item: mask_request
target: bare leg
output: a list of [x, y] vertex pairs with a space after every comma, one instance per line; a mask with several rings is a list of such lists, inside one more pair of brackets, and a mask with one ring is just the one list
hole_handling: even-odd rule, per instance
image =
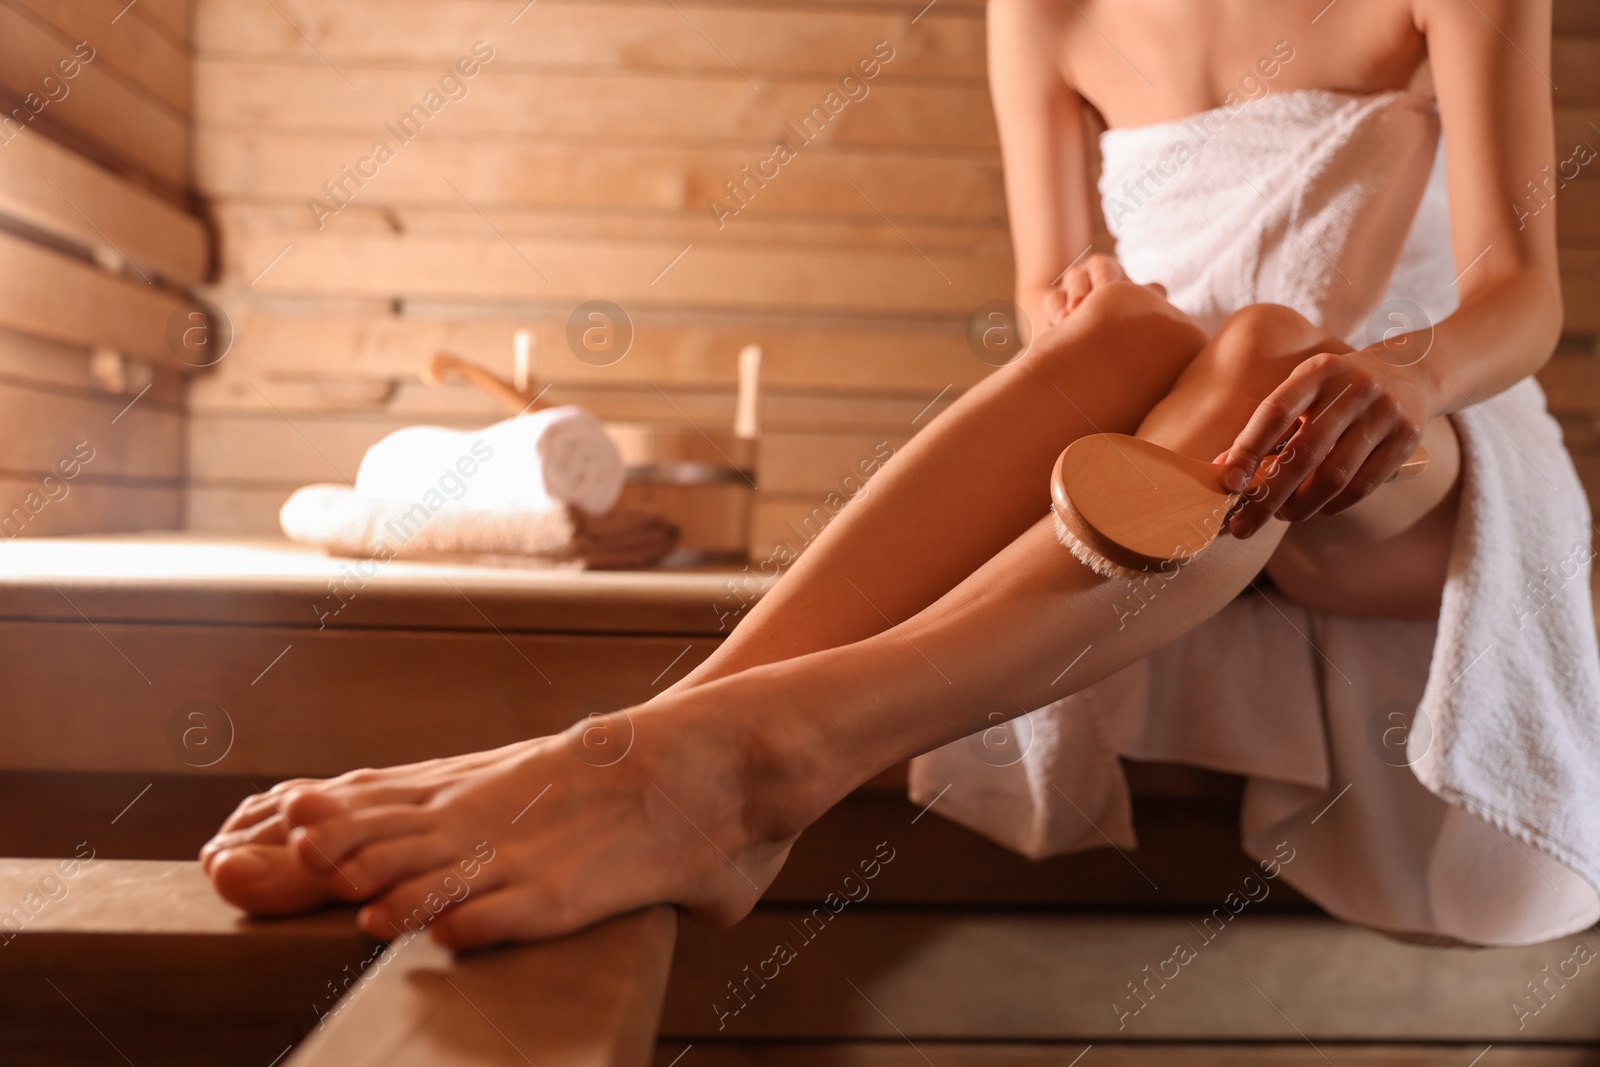
[[[385, 890], [364, 912], [363, 926], [380, 934], [441, 914], [433, 929], [454, 946], [547, 936], [650, 901], [671, 900], [712, 921], [731, 921], [746, 912], [781, 866], [796, 833], [850, 789], [886, 766], [986, 725], [977, 709], [996, 697], [1030, 708], [1090, 684], [1168, 642], [1224, 606], [1274, 554], [1286, 525], [1272, 522], [1247, 543], [1226, 539], [1163, 585], [1130, 626], [1116, 609], [1128, 587], [1093, 576], [1057, 544], [1047, 520], [1040, 519], [953, 589], [911, 618], [856, 642], [770, 663], [686, 689], [631, 712], [636, 740], [627, 760], [605, 769], [586, 766], [559, 738], [542, 738], [482, 755], [485, 761], [438, 784], [426, 768], [415, 773], [419, 799], [354, 804], [336, 788], [304, 787], [287, 791], [282, 802], [302, 828], [291, 838], [295, 854], [331, 896], [348, 895], [335, 879]], [[1252, 350], [1231, 373], [1241, 380], [1277, 360], [1279, 380], [1300, 354], [1274, 339], [1275, 312], [1252, 312], [1218, 337], [1146, 422], [1141, 434], [1192, 456], [1220, 453], [1249, 412], [1250, 402], [1232, 397], [1219, 409], [1209, 372]], [[499, 858], [471, 896], [452, 908], [439, 887], [459, 858], [484, 847]], [[515, 822], [529, 800], [547, 786], [551, 795], [536, 818]], [[226, 865], [213, 873], [227, 890]]]
[[851, 642], [875, 634], [926, 607], [1010, 543], [1048, 510], [1048, 474], [1063, 447], [1094, 431], [1132, 433], [1206, 342], [1202, 331], [1152, 290], [1130, 282], [1099, 286], [1059, 328], [1041, 337], [1023, 359], [988, 376], [909, 442], [829, 526], [711, 657], [677, 684], [681, 688], [757, 665]]
[[[997, 371], [963, 395], [903, 449], [824, 531], [714, 654], [675, 686], [679, 689], [752, 666], [847, 643], [876, 633], [924, 608], [1024, 532], [1048, 507], [1048, 474], [1058, 453], [1074, 439], [1096, 431], [1133, 432], [1140, 420], [1167, 392], [1206, 341], [1198, 327], [1150, 288], [1125, 282], [1102, 285], [1059, 327], [1042, 336], [1022, 359]], [[223, 851], [283, 843], [293, 827], [281, 803], [284, 792], [312, 784], [303, 779], [246, 800], [201, 855], [208, 872]], [[413, 768], [357, 771], [336, 780], [349, 803], [366, 805], [412, 801], [417, 777]], [[232, 857], [241, 881], [260, 884], [263, 898], [291, 902], [296, 876], [255, 853]], [[432, 776], [478, 756], [422, 764]], [[298, 886], [307, 900], [325, 895], [321, 887]], [[340, 891], [360, 893], [347, 881]]]
[[[292, 910], [326, 898], [376, 899], [363, 912], [363, 927], [379, 936], [430, 923], [440, 940], [458, 947], [557, 934], [644, 903], [672, 900], [709, 922], [730, 922], [747, 912], [782, 864], [798, 832], [857, 784], [887, 766], [987, 725], [978, 711], [996, 697], [1031, 708], [1081, 688], [1146, 655], [1219, 610], [1275, 555], [1287, 527], [1274, 521], [1245, 543], [1226, 538], [1160, 586], [1130, 626], [1119, 607], [1128, 587], [1093, 576], [1057, 544], [1048, 521], [1041, 518], [942, 596], [913, 580], [876, 588], [885, 596], [938, 598], [887, 629], [880, 614], [864, 638], [830, 647], [829, 627], [812, 623], [808, 640], [822, 647], [688, 686], [623, 715], [636, 732], [628, 758], [609, 768], [590, 767], [560, 738], [542, 738], [471, 757], [381, 772], [381, 779], [305, 785], [281, 791], [276, 801], [300, 827], [290, 836], [294, 876], [244, 877], [225, 856], [211, 871], [223, 893], [255, 910]], [[1258, 400], [1300, 359], [1330, 343], [1283, 309], [1246, 309], [1187, 366], [1171, 393], [1144, 418], [1140, 435], [1187, 454], [1206, 458], [1223, 450]], [[1385, 487], [1357, 525], [1376, 531], [1412, 515], [1437, 515], [1451, 488], [1426, 482]], [[830, 568], [795, 571], [855, 586], [873, 560], [842, 552], [840, 536]], [[776, 637], [746, 644], [751, 659], [782, 645]], [[536, 817], [517, 823], [544, 791], [551, 794]], [[473, 856], [476, 883], [466, 886], [457, 874]]]

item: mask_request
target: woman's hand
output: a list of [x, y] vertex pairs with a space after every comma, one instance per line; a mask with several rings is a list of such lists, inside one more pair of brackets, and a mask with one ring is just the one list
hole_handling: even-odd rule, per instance
[[[1129, 280], [1120, 263], [1112, 256], [1095, 251], [1064, 271], [1052, 288], [1046, 291], [1043, 304], [1047, 327], [1055, 326], [1076, 309], [1095, 287], [1121, 281]], [[1165, 295], [1165, 287], [1152, 283], [1150, 287]]]
[[1440, 412], [1418, 365], [1394, 366], [1378, 350], [1322, 354], [1303, 361], [1277, 389], [1263, 401], [1221, 461], [1225, 464], [1224, 483], [1232, 492], [1248, 489], [1246, 502], [1229, 521], [1231, 535], [1248, 539], [1272, 517], [1295, 523], [1320, 513], [1335, 514], [1354, 505], [1386, 482], [1415, 451], [1427, 423]]

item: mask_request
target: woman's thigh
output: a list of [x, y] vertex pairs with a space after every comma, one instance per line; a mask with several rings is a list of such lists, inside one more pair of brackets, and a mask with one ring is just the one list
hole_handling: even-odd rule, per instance
[[1460, 446], [1451, 420], [1441, 416], [1426, 426], [1423, 443], [1430, 459], [1427, 468], [1414, 478], [1385, 485], [1357, 505], [1337, 515], [1315, 517], [1293, 525], [1265, 569], [1275, 585], [1290, 598], [1318, 610], [1341, 614], [1404, 618], [1431, 618], [1437, 616], [1454, 539], [1460, 492]]

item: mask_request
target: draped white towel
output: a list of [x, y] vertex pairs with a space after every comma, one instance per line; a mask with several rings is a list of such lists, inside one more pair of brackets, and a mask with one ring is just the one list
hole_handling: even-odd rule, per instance
[[[1584, 929], [1600, 916], [1600, 668], [1591, 602], [1589, 508], [1539, 386], [1531, 379], [1452, 416], [1464, 452], [1458, 526], [1438, 622], [1324, 616], [1271, 593], [1244, 595], [1186, 636], [1100, 683], [1032, 713], [1013, 728], [1017, 759], [995, 759], [993, 745], [960, 741], [913, 761], [910, 793], [919, 806], [941, 797], [935, 810], [1032, 857], [1136, 841], [1121, 757], [1195, 764], [1247, 777], [1240, 831], [1245, 852], [1266, 860], [1282, 841], [1295, 851], [1281, 876], [1334, 915], [1386, 931], [1481, 944], [1529, 944]], [[1102, 194], [1120, 258], [1135, 281], [1164, 283], [1174, 303], [1213, 329], [1232, 309], [1258, 301], [1286, 304], [1361, 346], [1367, 330], [1437, 322], [1455, 309], [1453, 262], [1435, 108], [1418, 95], [1295, 91], [1172, 123], [1110, 131], [1102, 138]], [[1136, 182], [1165, 157], [1163, 183]], [[1407, 299], [1397, 321], [1379, 301]], [[1126, 211], [1126, 183], [1142, 203]], [[1397, 755], [1395, 730], [1409, 731]]]
[[561, 406], [516, 416], [473, 432], [430, 426], [407, 427], [390, 434], [368, 449], [357, 473], [355, 489], [363, 498], [416, 501], [439, 489], [440, 479], [467, 457], [464, 498], [473, 510], [549, 511], [553, 504], [571, 504], [592, 515], [604, 515], [618, 502], [626, 473], [620, 451], [596, 416], [577, 406]]

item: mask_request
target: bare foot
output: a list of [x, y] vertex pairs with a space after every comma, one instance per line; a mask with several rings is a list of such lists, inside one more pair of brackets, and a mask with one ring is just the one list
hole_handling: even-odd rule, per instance
[[206, 866], [222, 896], [259, 915], [298, 911], [332, 900], [370, 900], [359, 916], [363, 930], [390, 939], [429, 925], [440, 943], [459, 948], [554, 936], [653, 902], [677, 903], [702, 921], [726, 925], [747, 913], [781, 867], [804, 821], [787, 814], [804, 808], [779, 795], [785, 774], [727, 715], [702, 715], [692, 705], [705, 702], [687, 697], [671, 708], [647, 707], [576, 725], [565, 734], [513, 744], [490, 752], [320, 781], [288, 782], [263, 799], [251, 798], [206, 848]]

